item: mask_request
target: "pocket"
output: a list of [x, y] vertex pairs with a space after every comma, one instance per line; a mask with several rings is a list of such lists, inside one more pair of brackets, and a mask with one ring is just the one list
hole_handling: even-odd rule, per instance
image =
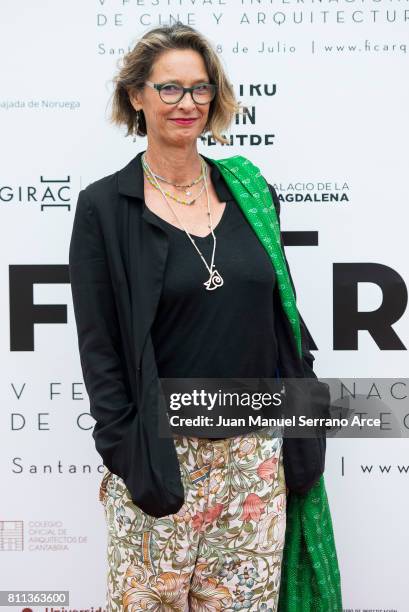
[[104, 473], [100, 484], [98, 497], [99, 495], [99, 500], [104, 506], [106, 503], [108, 494], [107, 492], [108, 482], [112, 476], [112, 474], [105, 465], [104, 468]]

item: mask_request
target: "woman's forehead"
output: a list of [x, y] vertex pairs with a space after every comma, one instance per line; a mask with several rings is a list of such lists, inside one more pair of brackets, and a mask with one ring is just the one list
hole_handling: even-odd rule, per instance
[[191, 83], [198, 82], [208, 78], [205, 63], [201, 55], [197, 52], [190, 49], [184, 50], [171, 50], [161, 53], [153, 65], [152, 75], [157, 75], [168, 80], [178, 80], [182, 79]]

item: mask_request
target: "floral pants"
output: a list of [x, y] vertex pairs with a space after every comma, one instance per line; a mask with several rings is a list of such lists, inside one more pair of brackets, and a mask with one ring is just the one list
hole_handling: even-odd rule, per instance
[[283, 465], [281, 429], [266, 428], [221, 440], [182, 436], [174, 436], [185, 493], [185, 502], [177, 513], [158, 518], [146, 514], [134, 504], [122, 479], [105, 468], [98, 496], [104, 507], [108, 533], [107, 547], [108, 569], [106, 597], [108, 612], [150, 610], [158, 612], [201, 612], [246, 610], [256, 612], [275, 612], [277, 608], [286, 525], [286, 488]]

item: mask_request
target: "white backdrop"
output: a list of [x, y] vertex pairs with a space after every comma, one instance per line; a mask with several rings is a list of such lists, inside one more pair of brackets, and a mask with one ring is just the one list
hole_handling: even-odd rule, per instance
[[[334, 304], [334, 264], [354, 264], [357, 276], [363, 264], [377, 264], [396, 272], [377, 285], [378, 267], [372, 282], [358, 283], [358, 310], [371, 311], [381, 308], [387, 294], [393, 301], [408, 278], [407, 224], [408, 116], [409, 101], [408, 52], [409, 5], [398, 1], [331, 1], [161, 0], [98, 1], [2, 0], [0, 7], [0, 115], [2, 159], [0, 169], [1, 237], [1, 397], [0, 590], [69, 589], [70, 608], [97, 610], [105, 604], [105, 525], [102, 506], [96, 497], [103, 470], [91, 438], [92, 420], [80, 366], [68, 273], [68, 247], [78, 191], [87, 184], [123, 167], [138, 151], [146, 148], [146, 138], [134, 142], [108, 123], [108, 102], [117, 61], [148, 28], [179, 19], [206, 34], [218, 50], [239, 99], [254, 111], [255, 122], [231, 124], [232, 147], [199, 141], [199, 151], [215, 159], [239, 153], [250, 157], [276, 187], [282, 201], [282, 229], [288, 232], [318, 232], [317, 246], [287, 246], [287, 255], [297, 290], [299, 308], [317, 344], [315, 370], [320, 377], [405, 377], [407, 373], [408, 318], [403, 299], [402, 314], [394, 324], [395, 344], [391, 344], [380, 325], [377, 343], [368, 331], [359, 331], [357, 346], [337, 347], [333, 332], [336, 323], [345, 325], [342, 287]], [[346, 609], [409, 610], [404, 569], [407, 565], [408, 440], [343, 440], [328, 440], [325, 478], [333, 519]]]

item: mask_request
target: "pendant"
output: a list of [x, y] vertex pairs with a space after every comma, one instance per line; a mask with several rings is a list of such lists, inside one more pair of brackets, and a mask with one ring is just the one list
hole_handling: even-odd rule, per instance
[[189, 191], [185, 191], [185, 195], [190, 196], [191, 194], [191, 192]]
[[203, 283], [206, 287], [207, 290], [213, 290], [217, 288], [223, 286], [224, 282], [221, 276], [216, 269], [213, 269], [212, 273], [207, 281]]

